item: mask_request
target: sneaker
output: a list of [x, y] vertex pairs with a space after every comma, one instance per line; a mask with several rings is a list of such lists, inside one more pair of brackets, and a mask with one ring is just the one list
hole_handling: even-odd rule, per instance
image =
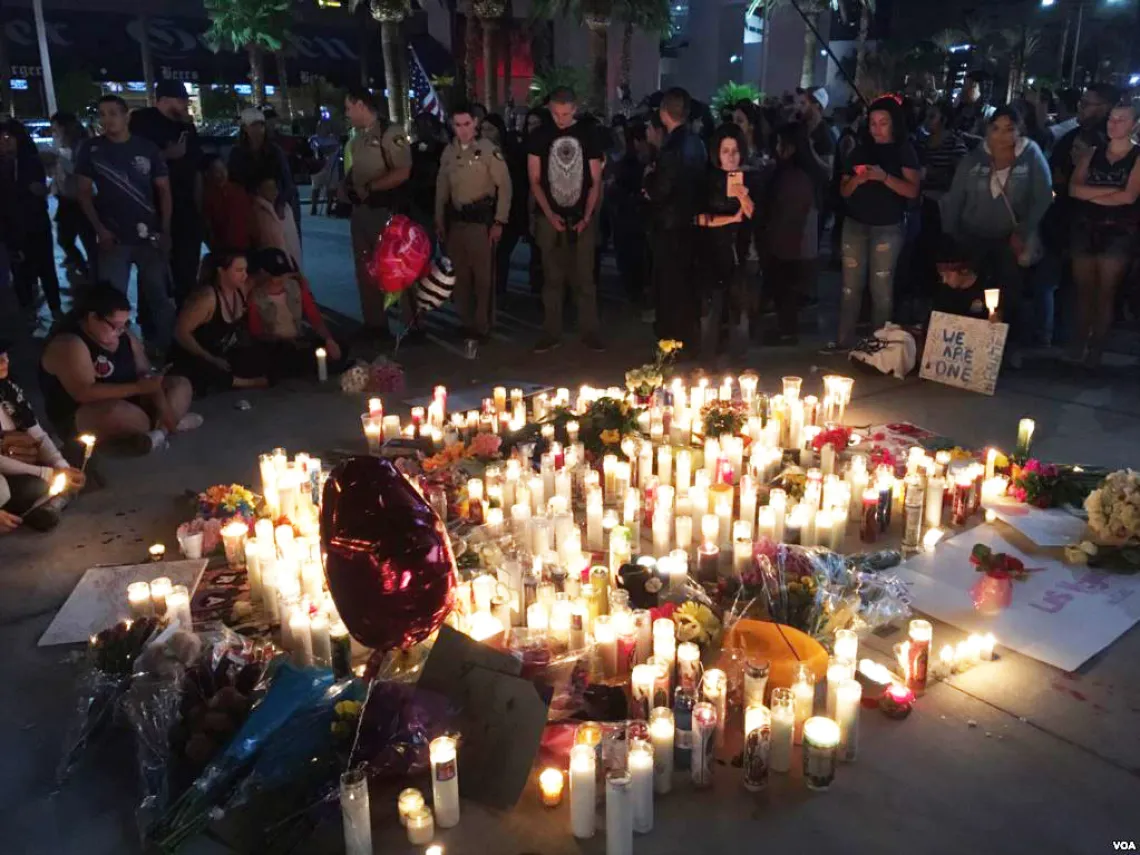
[[824, 347], [820, 348], [818, 352], [822, 355], [840, 355], [849, 352], [850, 348], [841, 346], [838, 342], [828, 342]]
[[203, 416], [197, 413], [187, 412], [180, 420], [177, 424], [175, 429], [178, 433], [190, 431], [197, 429], [203, 424], [204, 420]]
[[168, 444], [167, 433], [163, 430], [158, 429], [147, 432], [148, 433], [139, 437], [139, 444], [144, 453], [149, 453], [167, 448]]
[[540, 354], [550, 352], [560, 347], [562, 342], [559, 338], [552, 336], [543, 336], [535, 345], [533, 349], [533, 353]]
[[587, 334], [582, 337], [582, 343], [585, 348], [594, 352], [605, 352], [606, 348], [599, 336], [595, 334]]

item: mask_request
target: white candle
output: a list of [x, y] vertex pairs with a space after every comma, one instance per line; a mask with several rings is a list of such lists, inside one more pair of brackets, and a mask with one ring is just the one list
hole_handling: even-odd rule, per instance
[[425, 801], [421, 791], [415, 788], [406, 788], [399, 793], [397, 804], [398, 813], [401, 823], [406, 826], [408, 817], [413, 811], [416, 811], [425, 806]]
[[675, 521], [676, 531], [676, 547], [680, 550], [684, 550], [686, 554], [691, 553], [693, 541], [693, 517], [687, 516], [677, 516]]
[[604, 507], [601, 492], [595, 490], [588, 494], [586, 506], [587, 528], [587, 549], [593, 552], [600, 552], [604, 547], [604, 536], [603, 523]]
[[167, 609], [168, 605], [167, 600], [172, 590], [172, 584], [169, 577], [158, 577], [151, 581], [149, 586], [150, 594], [155, 615], [159, 617], [164, 617], [167, 613]]
[[633, 823], [632, 778], [628, 771], [615, 770], [607, 773], [606, 780], [606, 855], [633, 855]]
[[770, 506], [764, 506], [759, 509], [758, 518], [757, 534], [758, 538], [766, 538], [775, 542], [776, 515], [774, 509]]
[[772, 702], [771, 707], [772, 719], [771, 746], [769, 758], [769, 766], [771, 771], [785, 773], [790, 770], [791, 758], [793, 747], [796, 719], [794, 698], [791, 690], [786, 688], [774, 688], [772, 692]]
[[421, 804], [417, 807], [410, 810], [404, 820], [407, 831], [408, 843], [419, 846], [429, 844], [434, 836], [434, 819], [432, 809], [423, 804], [421, 795]]
[[748, 525], [747, 536], [750, 540], [753, 536], [757, 515], [757, 487], [750, 476], [745, 476], [740, 485], [740, 520]]
[[340, 795], [346, 855], [372, 855], [373, 851], [372, 844], [370, 806], [367, 777], [361, 768], [355, 768], [342, 773], [340, 781]]
[[641, 835], [652, 831], [654, 820], [653, 811], [654, 789], [654, 749], [652, 743], [646, 740], [634, 738], [630, 740], [628, 752], [628, 765], [630, 774], [633, 808], [633, 830]]
[[851, 762], [856, 759], [858, 748], [858, 737], [859, 715], [862, 696], [862, 684], [854, 679], [845, 679], [839, 683], [836, 696], [836, 719], [840, 729], [840, 755], [843, 760]]
[[799, 743], [802, 732], [803, 723], [812, 716], [814, 707], [815, 683], [815, 676], [809, 666], [802, 664], [797, 666], [795, 680], [792, 686], [792, 692], [794, 700], [796, 735], [796, 742]]
[[327, 355], [327, 350], [322, 347], [318, 347], [315, 351], [318, 381], [322, 383], [327, 382], [328, 378]]
[[853, 663], [857, 661], [858, 648], [859, 642], [857, 634], [853, 630], [847, 629], [840, 629], [835, 632], [834, 655], [837, 660]]
[[675, 462], [676, 466], [675, 481], [674, 485], [678, 493], [687, 492], [691, 485], [692, 457], [690, 450], [683, 449], [677, 452]]
[[593, 745], [579, 744], [571, 747], [569, 772], [570, 784], [570, 807], [572, 832], [575, 838], [586, 839], [594, 836], [596, 820], [596, 751]]
[[657, 474], [658, 480], [661, 485], [672, 485], [673, 453], [671, 446], [662, 446], [657, 451]]
[[649, 719], [654, 763], [654, 791], [659, 794], [665, 794], [671, 792], [674, 761], [674, 746], [675, 728], [673, 714], [669, 707], [656, 707], [651, 711]]
[[836, 462], [836, 450], [832, 444], [829, 443], [822, 446], [820, 453], [820, 468], [823, 475], [826, 476], [834, 473]]
[[1028, 458], [1032, 442], [1033, 435], [1035, 431], [1035, 421], [1028, 418], [1024, 418], [1019, 421], [1018, 428], [1016, 452], [1020, 456]]
[[836, 762], [840, 737], [840, 729], [834, 720], [823, 717], [812, 717], [805, 722], [803, 728], [803, 770], [805, 782], [809, 789], [818, 791], [827, 790], [834, 779]]
[[323, 612], [319, 612], [310, 619], [310, 631], [313, 662], [319, 666], [327, 667], [331, 666], [331, 643], [329, 622], [327, 617]]
[[943, 477], [933, 476], [927, 479], [927, 486], [925, 494], [925, 506], [926, 528], [933, 529], [940, 527], [942, 522], [944, 495], [946, 482]]
[[433, 803], [436, 821], [441, 828], [451, 828], [459, 822], [460, 810], [457, 764], [457, 743], [453, 737], [442, 736], [430, 741], [429, 751], [432, 768], [432, 783]]
[[727, 675], [722, 669], [710, 669], [705, 672], [702, 682], [702, 692], [704, 700], [713, 705], [717, 713], [716, 736], [716, 744], [718, 748], [723, 745], [724, 739], [725, 722], [727, 710]]
[[751, 568], [753, 560], [753, 542], [751, 538], [751, 525], [745, 521], [736, 521], [733, 525], [733, 575], [737, 578], [744, 576]]
[[307, 608], [302, 607], [294, 610], [290, 616], [288, 623], [293, 664], [297, 667], [307, 667], [312, 665], [313, 652], [311, 634], [311, 626]]
[[187, 631], [192, 631], [192, 621], [189, 596], [187, 587], [183, 585], [174, 586], [166, 598], [167, 618], [170, 622], [178, 621], [180, 628]]
[[657, 672], [656, 667], [648, 664], [638, 664], [633, 667], [631, 678], [631, 687], [632, 705], [630, 711], [630, 718], [637, 719], [648, 719], [653, 703], [653, 698]]
[[993, 633], [987, 633], [979, 637], [977, 646], [978, 658], [982, 661], [992, 661], [994, 657], [994, 649], [996, 645], [996, 640]]
[[842, 660], [832, 656], [829, 662], [826, 674], [827, 679], [826, 702], [827, 717], [836, 718], [836, 705], [838, 688], [842, 682], [853, 678], [855, 664], [854, 660]]
[[616, 634], [611, 617], [607, 615], [599, 615], [594, 622], [594, 636], [597, 646], [604, 676], [609, 677], [616, 676], [618, 669], [618, 656]]
[[149, 617], [153, 610], [153, 603], [151, 597], [149, 583], [142, 581], [130, 583], [127, 588], [127, 597], [131, 618], [136, 619]]
[[691, 642], [683, 642], [676, 648], [678, 686], [691, 692], [695, 692], [700, 682], [701, 663], [699, 646]]

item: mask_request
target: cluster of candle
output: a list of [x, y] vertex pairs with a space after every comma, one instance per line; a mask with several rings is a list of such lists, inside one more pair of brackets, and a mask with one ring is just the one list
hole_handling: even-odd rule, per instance
[[291, 462], [283, 448], [279, 448], [259, 456], [259, 464], [262, 493], [267, 507], [273, 518], [286, 517], [301, 531], [307, 534], [316, 534], [319, 526], [317, 512], [326, 474], [319, 459], [299, 452]]
[[928, 621], [917, 619], [911, 621], [907, 640], [896, 646], [895, 652], [897, 660], [907, 686], [917, 695], [922, 695], [925, 690], [929, 676], [947, 677], [956, 672], [962, 672], [983, 661], [992, 661], [995, 655], [996, 639], [992, 633], [971, 634], [956, 645], [943, 645], [939, 652], [937, 663], [931, 660], [933, 629]]
[[134, 581], [127, 586], [127, 603], [131, 619], [146, 617], [155, 617], [172, 622], [177, 621], [183, 629], [190, 630], [192, 626], [189, 593], [186, 585], [174, 585], [169, 577], [159, 577], [149, 581]]

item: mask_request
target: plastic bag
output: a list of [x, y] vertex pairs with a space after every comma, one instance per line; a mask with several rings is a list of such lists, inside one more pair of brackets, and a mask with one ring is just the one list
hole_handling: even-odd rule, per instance
[[548, 721], [558, 721], [575, 716], [586, 708], [586, 696], [596, 645], [588, 643], [576, 650], [568, 650], [566, 645], [555, 642], [551, 633], [513, 627], [507, 635], [505, 650], [522, 661], [521, 677], [534, 683], [544, 697], [549, 696]]

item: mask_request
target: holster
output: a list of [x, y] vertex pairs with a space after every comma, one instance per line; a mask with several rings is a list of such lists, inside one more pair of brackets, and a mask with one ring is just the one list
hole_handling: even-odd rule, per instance
[[449, 221], [476, 224], [490, 226], [494, 221], [496, 203], [493, 197], [488, 196], [457, 208], [451, 207]]

